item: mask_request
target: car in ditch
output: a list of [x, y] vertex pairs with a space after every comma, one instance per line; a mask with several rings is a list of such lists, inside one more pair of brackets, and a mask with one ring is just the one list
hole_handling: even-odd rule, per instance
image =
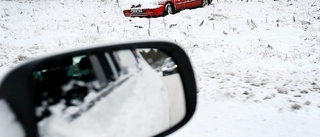
[[153, 17], [164, 16], [170, 14], [174, 14], [175, 12], [190, 8], [201, 7], [203, 7], [210, 4], [212, 0], [140, 0], [136, 1], [126, 1], [122, 4], [123, 12], [124, 16], [129, 17]]

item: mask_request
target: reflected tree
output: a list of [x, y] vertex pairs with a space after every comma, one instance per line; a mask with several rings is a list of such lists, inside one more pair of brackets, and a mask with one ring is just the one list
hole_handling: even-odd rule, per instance
[[151, 49], [149, 50], [141, 50], [140, 53], [143, 57], [150, 65], [151, 66], [154, 68], [160, 67], [162, 64], [164, 60], [164, 59], [168, 57], [168, 55], [162, 51], [157, 49]]

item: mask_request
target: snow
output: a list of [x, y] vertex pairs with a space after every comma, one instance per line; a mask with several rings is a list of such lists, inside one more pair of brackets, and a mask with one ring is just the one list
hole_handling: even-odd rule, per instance
[[170, 136], [282, 136], [294, 137], [307, 136], [320, 136], [317, 128], [320, 124], [320, 104], [319, 100], [320, 84], [320, 2], [316, 0], [251, 0], [247, 2], [239, 0], [215, 0], [208, 7], [184, 10], [176, 14], [158, 18], [125, 18], [118, 3], [112, 0], [80, 1], [74, 0], [66, 1], [62, 0], [44, 1], [1, 1], [0, 8], [0, 35], [5, 37], [0, 37], [0, 74], [9, 69], [29, 59], [40, 55], [85, 45], [89, 46], [94, 44], [128, 40], [157, 39], [173, 41], [182, 46], [189, 56], [193, 64], [199, 89], [197, 110], [191, 121], [184, 127]]
[[125, 0], [127, 1], [124, 0], [120, 1], [119, 0], [119, 5], [123, 10], [127, 10], [131, 9], [132, 5], [136, 5], [135, 6], [140, 4], [141, 6], [142, 7], [138, 7], [134, 9], [153, 9], [158, 8], [160, 7], [160, 3], [165, 3], [165, 0]]

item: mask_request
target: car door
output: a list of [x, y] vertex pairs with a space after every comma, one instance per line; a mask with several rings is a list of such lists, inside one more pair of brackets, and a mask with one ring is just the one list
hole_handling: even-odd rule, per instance
[[177, 11], [182, 10], [186, 8], [186, 2], [189, 0], [172, 0], [171, 3], [172, 1], [175, 6], [175, 10]]
[[201, 5], [202, 0], [186, 0], [185, 4], [185, 8], [190, 8], [197, 7]]

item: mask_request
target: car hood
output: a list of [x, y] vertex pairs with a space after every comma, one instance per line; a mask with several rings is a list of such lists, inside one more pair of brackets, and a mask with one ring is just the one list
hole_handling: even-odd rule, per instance
[[157, 8], [161, 6], [161, 4], [166, 2], [166, 0], [123, 0], [125, 1], [121, 1], [120, 5], [123, 10], [130, 9], [152, 9]]
[[0, 136], [11, 137], [22, 137], [26, 136], [24, 130], [23, 131], [23, 127], [21, 124], [17, 119], [15, 114], [12, 110], [12, 109], [7, 101], [3, 99], [0, 99], [0, 121], [1, 119], [0, 127], [1, 131], [6, 131], [0, 133]]

